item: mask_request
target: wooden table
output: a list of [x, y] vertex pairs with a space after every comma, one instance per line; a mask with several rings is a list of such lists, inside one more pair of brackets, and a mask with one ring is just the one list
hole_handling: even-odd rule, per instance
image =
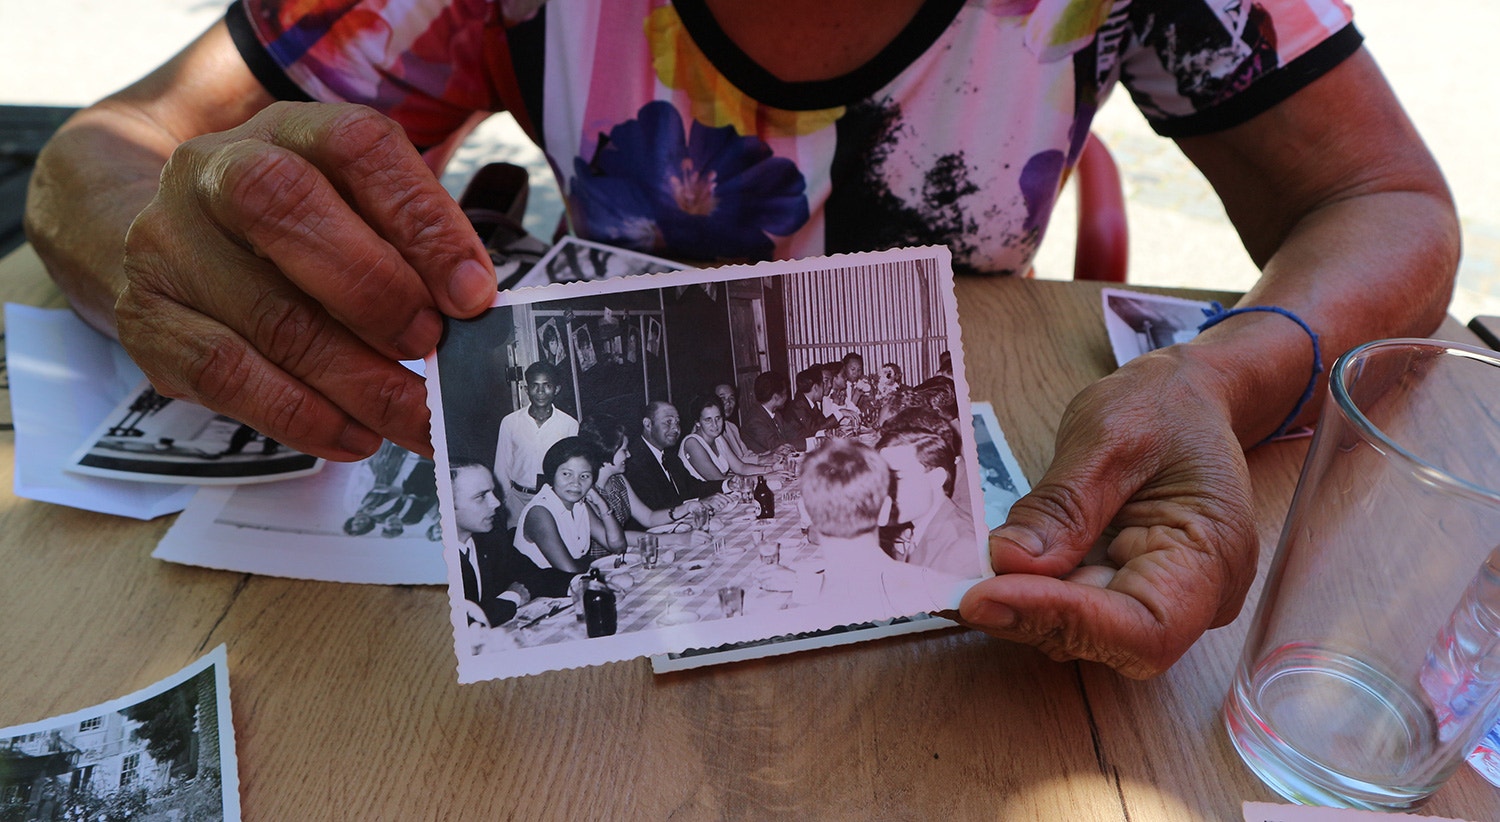
[[[780, 818], [1082, 820], [1239, 820], [1242, 800], [1279, 801], [1239, 761], [1221, 725], [1220, 709], [1251, 613], [1207, 635], [1167, 674], [1148, 682], [1129, 681], [1096, 664], [1057, 664], [1030, 649], [959, 629], [655, 677], [644, 660], [458, 687], [446, 593], [438, 588], [349, 585], [298, 581], [175, 566], [147, 556], [171, 520], [141, 523], [14, 498], [11, 489], [13, 437], [0, 438], [0, 727], [104, 702], [164, 677], [219, 643], [227, 643], [246, 819]], [[1050, 457], [1055, 426], [1070, 395], [1113, 368], [1095, 284], [965, 279], [959, 287], [974, 396], [991, 400], [1023, 470], [1034, 481]], [[1306, 440], [1264, 446], [1250, 456], [1265, 573], [1307, 444]], [[1500, 820], [1500, 793], [1466, 768], [1432, 800], [1425, 813], [1477, 820]], [[28, 247], [0, 262], [0, 294], [10, 301], [61, 304]]]

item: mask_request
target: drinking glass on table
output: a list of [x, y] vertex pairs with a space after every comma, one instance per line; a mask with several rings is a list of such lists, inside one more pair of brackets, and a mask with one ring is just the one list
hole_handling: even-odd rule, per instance
[[755, 544], [762, 563], [768, 565], [775, 565], [779, 563], [780, 557], [780, 545], [778, 541], [768, 539], [763, 529], [755, 529]]
[[646, 534], [641, 536], [639, 543], [639, 548], [642, 559], [642, 564], [645, 569], [654, 569], [657, 565], [659, 557], [659, 544], [656, 535]]
[[1224, 710], [1230, 738], [1249, 767], [1274, 790], [1300, 803], [1403, 811], [1418, 806], [1452, 775], [1500, 713], [1500, 415], [1500, 361], [1492, 352], [1429, 340], [1386, 340], [1366, 344], [1341, 356], [1330, 372], [1329, 393]]
[[745, 590], [741, 587], [731, 586], [718, 589], [718, 596], [722, 613], [725, 618], [735, 617], [743, 612]]

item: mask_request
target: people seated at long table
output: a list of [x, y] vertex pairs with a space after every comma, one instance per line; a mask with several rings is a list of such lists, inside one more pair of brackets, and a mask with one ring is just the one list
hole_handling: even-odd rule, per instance
[[524, 582], [532, 577], [524, 564], [513, 561], [507, 554], [514, 554], [514, 548], [503, 524], [502, 504], [496, 493], [491, 469], [477, 460], [457, 458], [451, 463], [450, 470], [454, 498], [455, 528], [460, 547], [459, 562], [468, 624], [494, 628], [511, 620], [519, 607], [527, 602], [533, 595]]
[[888, 519], [894, 502], [890, 494], [891, 469], [875, 450], [855, 440], [830, 439], [809, 455], [801, 479], [802, 501], [826, 563], [827, 573], [824, 596], [843, 600], [864, 599], [879, 591], [886, 601], [882, 604], [889, 612], [914, 613], [929, 609], [929, 594], [964, 578], [940, 570], [900, 562], [888, 556], [879, 543], [878, 525]]
[[644, 502], [631, 485], [626, 475], [626, 466], [632, 454], [629, 444], [629, 436], [625, 425], [611, 416], [601, 414], [588, 416], [580, 426], [579, 436], [596, 449], [602, 459], [594, 487], [605, 502], [610, 514], [621, 527], [633, 530], [642, 530], [664, 525], [688, 517], [703, 506], [699, 499], [690, 499], [676, 505], [653, 509]]
[[676, 508], [689, 500], [711, 495], [718, 489], [692, 477], [683, 466], [677, 447], [681, 436], [680, 414], [675, 406], [666, 401], [653, 401], [648, 403], [641, 415], [639, 434], [630, 440], [625, 475], [631, 486], [642, 501], [652, 510]]
[[764, 456], [786, 447], [794, 451], [805, 451], [809, 443], [787, 424], [781, 412], [790, 397], [790, 384], [784, 373], [774, 370], [761, 373], [756, 377], [753, 385], [754, 401], [741, 409], [741, 431], [745, 444], [751, 451]]
[[610, 514], [607, 505], [593, 485], [599, 466], [598, 451], [579, 436], [561, 439], [549, 449], [543, 459], [543, 486], [521, 512], [515, 536], [515, 549], [543, 570], [551, 568], [572, 575], [588, 571], [590, 544], [597, 542], [616, 554], [626, 550], [624, 530]]
[[716, 396], [702, 395], [690, 402], [688, 418], [692, 421], [692, 430], [680, 440], [679, 450], [685, 470], [694, 478], [705, 483], [720, 483], [732, 473], [742, 476], [756, 476], [774, 473], [774, 468], [742, 460], [734, 453], [725, 436], [726, 427], [722, 403]]

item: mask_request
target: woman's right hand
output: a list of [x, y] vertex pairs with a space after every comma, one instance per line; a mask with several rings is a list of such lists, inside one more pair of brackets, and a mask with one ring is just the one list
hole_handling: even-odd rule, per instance
[[471, 317], [488, 306], [496, 289], [493, 268], [470, 224], [396, 124], [364, 106], [276, 103], [235, 129], [187, 140], [173, 153], [162, 173], [159, 192], [131, 225], [125, 244], [125, 284], [115, 306], [118, 337], [160, 393], [195, 402], [248, 424], [263, 435], [301, 451], [333, 459], [358, 459], [374, 452], [383, 437], [417, 453], [430, 454], [424, 383], [396, 361], [424, 356], [437, 344], [444, 316]]

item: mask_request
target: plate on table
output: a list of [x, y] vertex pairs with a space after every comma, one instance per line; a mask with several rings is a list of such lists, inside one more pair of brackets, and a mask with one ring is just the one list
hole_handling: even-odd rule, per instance
[[703, 573], [712, 567], [712, 561], [705, 559], [696, 559], [685, 562], [678, 566], [678, 570], [683, 573], [689, 575], [694, 575]]
[[689, 624], [698, 622], [702, 618], [696, 613], [691, 611], [681, 610], [670, 610], [661, 615], [656, 621], [658, 625], [665, 626], [671, 626]]
[[795, 589], [797, 581], [797, 573], [790, 569], [779, 565], [773, 566], [764, 565], [752, 571], [752, 577], [761, 589], [769, 592], [790, 593]]
[[647, 529], [647, 533], [652, 534], [662, 534], [683, 533], [692, 530], [692, 523], [687, 520], [680, 520], [651, 527]]
[[[607, 573], [612, 571], [630, 569], [637, 567], [641, 564], [640, 554], [613, 554], [601, 557], [591, 562], [591, 567]], [[623, 564], [615, 564], [623, 558]]]

